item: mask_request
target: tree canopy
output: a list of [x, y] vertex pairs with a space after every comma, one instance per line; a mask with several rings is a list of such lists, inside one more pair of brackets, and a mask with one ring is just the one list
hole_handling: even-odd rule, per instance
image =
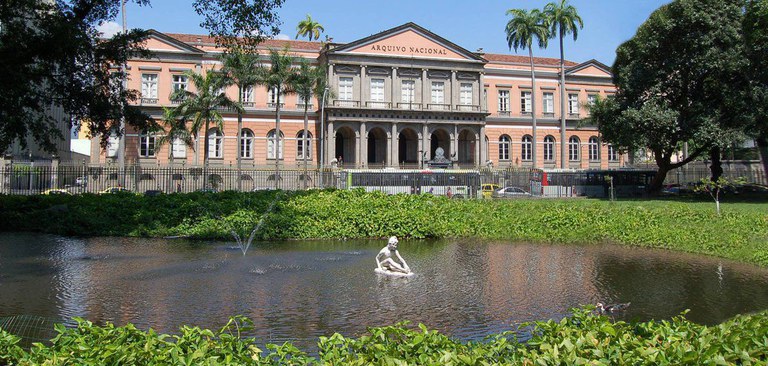
[[[628, 151], [643, 147], [652, 151], [659, 170], [649, 189], [654, 190], [660, 189], [667, 172], [685, 164], [720, 144], [729, 143], [739, 131], [744, 119], [741, 113], [744, 94], [740, 87], [745, 81], [744, 70], [747, 66], [742, 50], [741, 25], [743, 11], [742, 0], [675, 0], [652, 13], [648, 20], [640, 26], [635, 36], [617, 49], [617, 56], [613, 67], [614, 81], [618, 90], [615, 97], [599, 101], [592, 108], [591, 117], [598, 126], [605, 141]], [[690, 156], [673, 164], [672, 158], [684, 143], [689, 145]]]
[[[5, 151], [17, 141], [24, 145], [29, 135], [44, 149], [54, 153], [55, 142], [66, 132], [58, 129], [56, 120], [46, 110], [60, 107], [73, 121], [85, 125], [92, 136], [101, 135], [103, 144], [112, 131], [121, 134], [119, 121], [124, 115], [126, 123], [140, 130], [152, 127], [156, 122], [131, 104], [139, 98], [139, 91], [123, 89], [124, 72], [118, 67], [131, 58], [151, 56], [143, 47], [149, 32], [135, 28], [104, 40], [96, 29], [99, 25], [117, 18], [122, 2], [109, 0], [66, 0], [52, 1], [30, 0], [5, 0], [0, 3], [0, 67], [3, 71], [3, 86], [0, 90], [0, 152]], [[277, 33], [279, 22], [276, 11], [284, 0], [194, 0], [193, 7], [203, 17], [202, 26], [223, 45], [232, 45], [239, 43], [254, 45], [266, 37]], [[150, 5], [150, 0], [129, 0], [137, 5]]]

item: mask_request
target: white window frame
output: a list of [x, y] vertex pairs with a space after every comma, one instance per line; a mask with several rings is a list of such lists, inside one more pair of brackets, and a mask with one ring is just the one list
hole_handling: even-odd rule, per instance
[[568, 147], [569, 161], [574, 162], [580, 161], [580, 139], [576, 136], [571, 136], [568, 141]]
[[531, 91], [521, 91], [520, 97], [521, 101], [521, 113], [526, 114], [530, 114], [532, 110], [531, 100]]
[[106, 156], [110, 158], [117, 157], [120, 141], [120, 137], [113, 133], [108, 138], [108, 140], [106, 150]]
[[588, 150], [589, 160], [592, 161], [600, 161], [600, 145], [599, 140], [597, 137], [593, 136], [589, 138], [588, 145]]
[[499, 161], [509, 161], [511, 158], [510, 149], [511, 151], [511, 138], [505, 134], [499, 137]]
[[177, 158], [186, 158], [186, 144], [182, 139], [177, 137], [172, 141], [171, 146], [172, 144], [171, 149], [172, 149], [171, 153], [172, 158], [176, 159]]
[[370, 101], [381, 102], [385, 101], [385, 93], [384, 91], [385, 79], [375, 78], [370, 80]]
[[521, 147], [521, 159], [524, 161], [531, 161], [532, 159], [532, 138], [530, 135], [526, 135], [522, 137], [521, 142], [522, 142]]
[[544, 92], [543, 95], [543, 113], [548, 113], [553, 114], [554, 112], [554, 93], [550, 92]]
[[588, 104], [591, 105], [597, 100], [598, 94], [588, 94], [587, 99]]
[[574, 115], [578, 115], [579, 113], [579, 107], [578, 94], [568, 94], [568, 113]]
[[608, 161], [611, 162], [618, 162], [619, 160], [619, 155], [617, 150], [612, 144], [608, 144], [607, 146], [608, 150]]
[[544, 138], [544, 155], [543, 157], [545, 161], [551, 162], [555, 160], [555, 149], [556, 141], [553, 136], [549, 135]]
[[509, 112], [510, 92], [509, 90], [498, 90], [498, 111], [501, 112]]
[[473, 83], [460, 83], [460, 92], [459, 101], [460, 105], [472, 105], [473, 97], [472, 99], [473, 87]]
[[415, 80], [401, 80], [401, 99], [402, 103], [415, 103]]
[[353, 91], [354, 79], [351, 77], [339, 77], [339, 100], [353, 100]]
[[433, 81], [431, 84], [431, 104], [445, 104], [445, 83], [441, 81]]
[[[275, 139], [276, 135], [275, 130], [270, 130], [267, 135], [267, 159], [275, 160]], [[283, 159], [284, 145], [285, 141], [284, 134], [281, 130], [279, 142], [279, 159]]]
[[172, 75], [172, 91], [175, 92], [179, 90], [187, 90], [188, 86], [188, 77], [185, 75], [179, 74], [176, 74]]
[[242, 129], [240, 133], [240, 141], [239, 152], [241, 159], [253, 159], [254, 145], [255, 134], [249, 129]]
[[[304, 151], [303, 144], [304, 140], [303, 136], [304, 130], [302, 129], [297, 135], [297, 159], [302, 160], [304, 159], [303, 153]], [[308, 146], [307, 153], [307, 159], [310, 160], [312, 159], [312, 136], [311, 132], [307, 131], [307, 148]]]
[[158, 99], [158, 74], [154, 73], [147, 73], [142, 75], [141, 97], [151, 99]]
[[140, 133], [139, 140], [139, 156], [144, 158], [148, 158], [155, 157], [156, 151], [155, 152], [156, 141], [156, 137], [154, 133], [149, 133], [145, 131]]
[[241, 98], [243, 103], [253, 103], [254, 101], [254, 87], [252, 86], [246, 86], [248, 87], [242, 89]]
[[208, 142], [208, 157], [211, 158], [217, 158], [215, 159], [223, 158], [223, 142], [224, 138], [223, 134], [220, 130], [216, 128], [211, 128], [207, 134]]

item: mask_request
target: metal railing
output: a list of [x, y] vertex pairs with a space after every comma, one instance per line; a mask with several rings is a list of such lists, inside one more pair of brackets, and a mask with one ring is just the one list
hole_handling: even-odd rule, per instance
[[460, 111], [480, 111], [480, 106], [478, 105], [456, 105], [455, 108], [455, 110]]
[[366, 107], [370, 108], [381, 109], [388, 109], [392, 106], [390, 102], [378, 101], [367, 101], [366, 103]]
[[398, 109], [409, 110], [421, 110], [423, 106], [419, 103], [411, 102], [399, 102], [397, 103], [397, 107]]
[[439, 110], [448, 111], [452, 108], [450, 108], [450, 104], [445, 104], [431, 103], [427, 105], [429, 110]]

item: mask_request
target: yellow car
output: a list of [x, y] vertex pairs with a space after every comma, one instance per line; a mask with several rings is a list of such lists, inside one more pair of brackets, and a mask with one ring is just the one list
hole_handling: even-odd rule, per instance
[[70, 195], [72, 194], [68, 191], [63, 189], [49, 189], [47, 190], [46, 190], [41, 194], [46, 195]]
[[482, 198], [492, 198], [493, 194], [499, 189], [500, 189], [500, 186], [496, 184], [482, 184], [481, 187], [481, 192]]

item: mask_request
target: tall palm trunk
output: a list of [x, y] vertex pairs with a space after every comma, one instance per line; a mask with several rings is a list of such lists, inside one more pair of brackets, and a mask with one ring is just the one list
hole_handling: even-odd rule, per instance
[[761, 134], [756, 140], [759, 153], [761, 161], [763, 167], [763, 171], [765, 180], [764, 183], [768, 184], [768, 134]]
[[532, 128], [532, 166], [534, 169], [537, 168], [537, 151], [536, 147], [537, 135], [537, 128], [536, 105], [536, 101], [535, 96], [537, 91], [533, 57], [532, 49], [529, 45], [529, 53], [531, 70], [532, 86], [531, 98]]
[[303, 180], [304, 184], [304, 189], [307, 190], [308, 166], [307, 156], [309, 151], [308, 146], [308, 107], [307, 100], [310, 98], [306, 98], [304, 106], [304, 128], [302, 140], [303, 147], [302, 152], [303, 152], [304, 174]]
[[[242, 112], [238, 109], [238, 116], [237, 139], [237, 147], [236, 151], [237, 155], [237, 183], [238, 191], [242, 191], [242, 176], [241, 155], [242, 143], [241, 138], [242, 124]], [[242, 88], [240, 85], [238, 88], [238, 102], [242, 107]]]
[[275, 153], [275, 189], [279, 189], [279, 185], [280, 155], [281, 151], [280, 146], [280, 116], [281, 108], [280, 110], [281, 102], [281, 88], [279, 85], [276, 89], [277, 94], [276, 101], [276, 116]]
[[564, 47], [563, 40], [564, 36], [561, 24], [559, 33], [560, 49], [560, 87], [561, 109], [561, 122], [560, 151], [560, 168], [565, 169], [566, 167], [566, 99], [565, 84], [564, 61]]
[[207, 135], [208, 134], [210, 119], [208, 116], [205, 120], [204, 141], [204, 166], [203, 173], [204, 177], [203, 181], [204, 185], [204, 188], [208, 188], [208, 177], [209, 155], [209, 139]]

